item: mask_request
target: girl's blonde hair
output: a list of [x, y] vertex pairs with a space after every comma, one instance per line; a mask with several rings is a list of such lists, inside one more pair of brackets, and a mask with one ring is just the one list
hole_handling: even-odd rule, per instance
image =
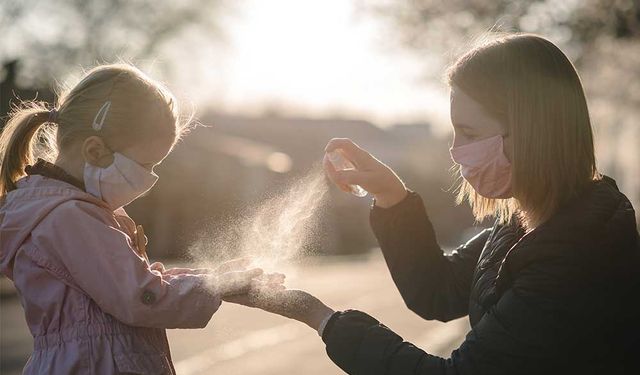
[[482, 105], [484, 110], [503, 124], [512, 141], [512, 190], [514, 199], [489, 199], [481, 196], [463, 179], [458, 189], [457, 202], [468, 201], [478, 221], [490, 216], [497, 216], [501, 223], [508, 223], [515, 212], [524, 213], [528, 222], [541, 223], [550, 218], [557, 209], [581, 193], [592, 181], [601, 178], [596, 167], [592, 129], [586, 99], [580, 79], [573, 65], [561, 50], [547, 39], [531, 34], [510, 34], [483, 43], [464, 54], [447, 69], [446, 76], [450, 87], [456, 86]]
[[[57, 105], [51, 111], [46, 103], [30, 101], [21, 103], [12, 110], [0, 137], [0, 198], [16, 188], [15, 182], [25, 174], [24, 169], [26, 165], [33, 163], [36, 155], [51, 160], [59, 151], [63, 152], [76, 142], [97, 134], [108, 142], [117, 142], [123, 146], [143, 142], [149, 138], [172, 137], [174, 144], [187, 130], [189, 122], [180, 122], [177, 100], [164, 86], [130, 64], [112, 64], [99, 66], [87, 72], [78, 84], [58, 96]], [[102, 127], [98, 132], [92, 126], [99, 111], [108, 102], [110, 102]]]

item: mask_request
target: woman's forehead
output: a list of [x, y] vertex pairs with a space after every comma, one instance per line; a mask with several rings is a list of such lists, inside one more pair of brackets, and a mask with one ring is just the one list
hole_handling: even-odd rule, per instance
[[455, 86], [451, 88], [450, 99], [450, 109], [451, 121], [454, 126], [467, 127], [481, 127], [489, 125], [493, 126], [498, 125], [497, 121], [487, 114], [485, 110], [479, 102], [467, 94], [460, 88]]

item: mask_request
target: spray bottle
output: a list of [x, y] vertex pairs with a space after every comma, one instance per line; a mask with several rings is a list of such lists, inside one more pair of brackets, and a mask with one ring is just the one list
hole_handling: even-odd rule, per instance
[[[341, 151], [342, 150], [337, 149], [337, 150], [332, 151], [327, 154], [329, 160], [332, 164], [335, 169], [340, 171], [349, 170], [354, 170], [356, 169], [353, 163], [347, 159]], [[358, 197], [364, 197], [369, 193], [359, 185], [349, 185], [352, 194]]]

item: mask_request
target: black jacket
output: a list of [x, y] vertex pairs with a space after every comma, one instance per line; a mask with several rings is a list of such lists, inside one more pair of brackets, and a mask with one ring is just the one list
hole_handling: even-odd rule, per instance
[[323, 337], [329, 357], [348, 374], [395, 374], [640, 374], [640, 245], [634, 211], [629, 201], [617, 188], [614, 181], [606, 177], [601, 181], [595, 182], [581, 196], [562, 208], [549, 220], [523, 237], [524, 230], [515, 223], [494, 226], [483, 231], [449, 255], [445, 255], [439, 246], [420, 197], [414, 193], [390, 209], [373, 208], [370, 216], [371, 224], [393, 278], [408, 308], [424, 318], [446, 321], [468, 315], [472, 327], [461, 346], [446, 359], [431, 355], [409, 343], [370, 316], [360, 311], [350, 310], [334, 314], [326, 326]]

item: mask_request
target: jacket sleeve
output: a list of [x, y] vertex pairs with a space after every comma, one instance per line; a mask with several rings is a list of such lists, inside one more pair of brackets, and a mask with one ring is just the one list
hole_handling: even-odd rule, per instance
[[481, 252], [491, 232], [487, 228], [463, 245], [454, 250], [450, 255], [445, 255], [438, 243], [433, 227], [427, 215], [421, 198], [416, 192], [410, 192], [403, 201], [392, 207], [386, 209], [374, 206], [370, 214], [370, 224], [377, 239], [393, 279], [408, 308], [425, 319], [436, 319], [442, 321], [448, 321], [467, 315], [472, 278], [474, 270]]
[[[564, 274], [580, 267], [562, 259], [551, 259], [528, 266], [520, 272], [512, 287], [506, 290], [497, 303], [491, 307], [467, 335], [463, 343], [447, 358], [431, 355], [408, 342], [367, 314], [353, 310], [335, 313], [326, 326], [323, 336], [327, 352], [331, 359], [348, 374], [391, 375], [427, 374], [432, 375], [515, 374], [576, 373], [576, 368], [563, 370], [563, 366], [577, 366], [576, 361], [571, 360], [572, 352], [579, 343], [589, 343], [580, 348], [590, 347], [594, 354], [605, 352], [598, 345], [608, 345], [590, 340], [594, 332], [594, 322], [587, 322], [585, 307], [590, 305], [588, 292], [581, 293], [579, 284], [567, 285]], [[580, 352], [581, 358], [589, 358], [590, 353]], [[615, 367], [615, 359], [610, 364]]]
[[88, 202], [73, 200], [59, 205], [44, 219], [32, 234], [35, 245], [58, 259], [72, 280], [103, 310], [127, 325], [164, 328], [200, 328], [205, 326], [221, 303], [221, 299], [214, 291], [215, 276], [208, 274], [178, 274], [168, 277], [158, 270], [150, 268], [149, 264], [134, 251], [130, 237], [117, 228], [117, 223], [111, 213]]

